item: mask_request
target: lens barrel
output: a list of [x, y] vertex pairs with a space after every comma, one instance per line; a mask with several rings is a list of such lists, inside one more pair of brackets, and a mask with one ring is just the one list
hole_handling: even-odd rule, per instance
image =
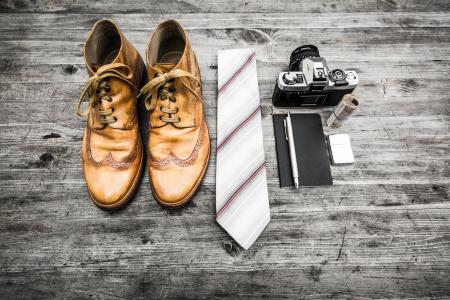
[[289, 71], [300, 71], [300, 64], [303, 59], [309, 57], [320, 57], [319, 51], [317, 47], [313, 45], [304, 45], [297, 48], [291, 53], [289, 67]]

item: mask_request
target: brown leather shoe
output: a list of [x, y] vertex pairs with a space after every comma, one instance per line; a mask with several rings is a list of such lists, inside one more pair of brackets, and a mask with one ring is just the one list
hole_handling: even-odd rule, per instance
[[[79, 100], [77, 111], [78, 115], [87, 117], [87, 125], [84, 133], [82, 149], [82, 155], [84, 175], [88, 190], [95, 204], [103, 208], [115, 208], [121, 206], [130, 198], [138, 183], [143, 163], [143, 147], [138, 128], [138, 122], [136, 108], [136, 101], [139, 89], [145, 76], [145, 66], [142, 59], [137, 51], [123, 35], [116, 24], [108, 20], [100, 20], [94, 26], [84, 46], [84, 56], [89, 78]], [[80, 105], [86, 95], [90, 96], [87, 108], [84, 112], [80, 112]]]
[[207, 168], [210, 151], [210, 141], [207, 125], [204, 118], [199, 67], [185, 32], [179, 23], [169, 20], [159, 25], [150, 40], [147, 50], [147, 67], [149, 82], [141, 90], [141, 94], [146, 94], [145, 102], [147, 109], [151, 111], [150, 116], [150, 127], [148, 151], [148, 158], [149, 176], [154, 196], [158, 202], [164, 206], [173, 208], [181, 206], [189, 201], [198, 188]]

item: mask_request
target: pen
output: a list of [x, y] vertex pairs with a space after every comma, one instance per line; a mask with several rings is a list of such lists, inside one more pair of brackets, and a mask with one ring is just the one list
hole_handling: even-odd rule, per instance
[[297, 162], [293, 133], [292, 125], [291, 120], [290, 114], [289, 110], [286, 118], [284, 122], [285, 127], [286, 139], [288, 141], [290, 156], [291, 166], [294, 183], [296, 189], [298, 189], [299, 185], [299, 179]]

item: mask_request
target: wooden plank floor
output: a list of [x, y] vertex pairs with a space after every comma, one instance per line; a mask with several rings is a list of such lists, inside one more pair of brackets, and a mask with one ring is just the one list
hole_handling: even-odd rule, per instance
[[[448, 0], [311, 1], [265, 0], [230, 1], [220, 0], [199, 2], [192, 0], [142, 1], [89, 1], [5, 0], [0, 3], [0, 187], [0, 298], [169, 298], [213, 299], [218, 298], [405, 298], [409, 297], [450, 298], [450, 132], [450, 4]], [[90, 200], [82, 177], [80, 150], [85, 120], [75, 116], [76, 101], [87, 77], [80, 49], [92, 25], [98, 18], [112, 18], [143, 55], [150, 31], [163, 19], [178, 19], [186, 28], [197, 55], [202, 73], [206, 116], [215, 150], [216, 122], [217, 50], [238, 47], [252, 47], [256, 49], [263, 114], [264, 137], [272, 220], [268, 227], [250, 250], [244, 252], [215, 222], [215, 159], [213, 155], [204, 181], [192, 204], [180, 210], [169, 211], [160, 207], [152, 197], [147, 175], [143, 177], [135, 198], [119, 212], [108, 212], [96, 208]], [[360, 111], [340, 130], [325, 129], [325, 133], [350, 133], [356, 164], [331, 168], [335, 185], [324, 188], [280, 189], [278, 179], [275, 148], [271, 114], [282, 111], [271, 106], [274, 77], [287, 66], [290, 53], [297, 45], [315, 43], [332, 66], [357, 69], [361, 82], [356, 92], [363, 103]], [[323, 122], [330, 113], [329, 107], [312, 110], [321, 114]]]

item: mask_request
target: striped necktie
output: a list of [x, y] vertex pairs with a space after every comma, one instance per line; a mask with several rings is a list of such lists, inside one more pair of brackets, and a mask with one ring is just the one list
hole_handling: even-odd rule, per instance
[[266, 174], [266, 166], [264, 152], [260, 102], [258, 86], [255, 53], [252, 49], [234, 49], [218, 51], [218, 89], [217, 122], [216, 205], [216, 220], [243, 248], [248, 249], [255, 241], [270, 221], [270, 213]]

